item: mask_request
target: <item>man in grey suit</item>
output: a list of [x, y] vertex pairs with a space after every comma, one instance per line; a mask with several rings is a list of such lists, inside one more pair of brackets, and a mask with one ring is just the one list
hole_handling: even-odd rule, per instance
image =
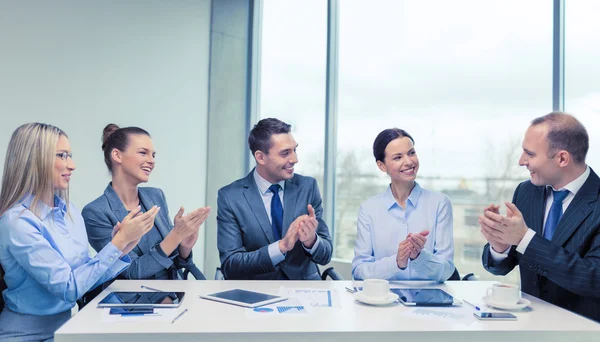
[[256, 161], [256, 167], [247, 176], [220, 189], [218, 193], [218, 244], [223, 274], [226, 279], [259, 280], [289, 279], [294, 280], [320, 280], [317, 264], [324, 265], [330, 262], [332, 251], [332, 244], [328, 229], [322, 218], [322, 199], [315, 179], [294, 173], [294, 166], [298, 161], [296, 151], [298, 145], [290, 132], [292, 126], [277, 119], [269, 118], [259, 121], [251, 131], [248, 140], [249, 147]]
[[484, 267], [493, 274], [504, 275], [510, 272], [516, 265], [520, 265], [521, 285], [523, 291], [539, 298], [600, 322], [600, 179], [592, 169], [586, 165], [585, 160], [589, 144], [588, 134], [583, 125], [571, 115], [555, 112], [533, 120], [525, 135], [523, 142], [523, 152], [518, 164], [526, 167], [530, 172], [531, 179], [520, 184], [514, 192], [512, 203], [506, 203], [507, 216], [500, 215], [496, 205], [489, 206], [479, 220], [482, 232], [489, 243], [485, 246], [482, 257]]

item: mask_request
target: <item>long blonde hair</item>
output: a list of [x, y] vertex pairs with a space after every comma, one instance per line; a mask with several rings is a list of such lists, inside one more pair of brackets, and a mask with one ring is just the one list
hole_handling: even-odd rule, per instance
[[54, 165], [57, 141], [61, 135], [67, 137], [66, 133], [54, 126], [41, 123], [28, 123], [17, 128], [12, 135], [8, 147], [4, 166], [0, 196], [0, 217], [9, 209], [29, 195], [35, 196], [29, 209], [37, 216], [40, 217], [39, 203], [53, 198], [54, 194], [59, 195], [68, 205], [68, 190], [55, 191], [53, 181]]

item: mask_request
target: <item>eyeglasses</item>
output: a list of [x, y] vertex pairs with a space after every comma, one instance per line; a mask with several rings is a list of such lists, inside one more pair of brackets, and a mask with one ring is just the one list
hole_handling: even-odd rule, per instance
[[72, 153], [62, 152], [58, 153], [56, 153], [56, 157], [60, 158], [61, 159], [66, 161], [69, 158], [73, 159], [71, 158], [73, 157]]

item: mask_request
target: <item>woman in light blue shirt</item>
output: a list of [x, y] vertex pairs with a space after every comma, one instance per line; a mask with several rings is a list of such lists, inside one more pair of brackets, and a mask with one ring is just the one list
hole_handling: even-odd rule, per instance
[[453, 254], [453, 220], [451, 203], [445, 195], [424, 189], [415, 181], [419, 167], [419, 162], [414, 146], [414, 140], [406, 131], [396, 128], [383, 130], [374, 141], [373, 152], [378, 168], [389, 175], [391, 182], [386, 191], [363, 202], [360, 208], [357, 223], [357, 235], [352, 270], [354, 279], [378, 278], [392, 280], [431, 280], [442, 282], [448, 279], [454, 271]]
[[20, 126], [12, 135], [6, 155], [0, 195], [0, 262], [5, 273], [4, 277], [7, 287], [2, 294], [6, 305], [0, 315], [0, 340], [36, 341], [53, 339], [54, 331], [70, 318], [72, 306], [88, 290], [115, 276], [129, 266], [130, 260], [127, 254], [152, 227], [155, 216], [159, 208], [154, 208], [146, 214], [138, 215], [139, 209], [134, 211], [114, 228], [112, 241], [94, 257], [89, 257], [86, 231], [81, 214], [68, 199], [68, 192], [71, 175], [75, 168], [68, 139], [65, 133], [58, 128], [47, 124], [31, 123]]

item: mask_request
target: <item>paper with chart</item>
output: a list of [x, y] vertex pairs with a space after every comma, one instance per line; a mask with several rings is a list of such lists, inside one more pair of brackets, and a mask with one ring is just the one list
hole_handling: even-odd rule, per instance
[[471, 325], [476, 319], [473, 315], [474, 310], [467, 306], [453, 306], [451, 307], [418, 307], [403, 311], [403, 315], [413, 317], [413, 318], [434, 320], [439, 321], [444, 321], [455, 324]]
[[306, 305], [309, 305], [313, 307], [326, 307], [341, 308], [341, 303], [337, 290], [333, 289], [305, 288], [292, 288], [280, 287], [279, 294], [281, 296], [297, 298]]
[[297, 298], [290, 298], [284, 301], [271, 304], [255, 308], [250, 308], [246, 309], [246, 316], [249, 318], [262, 318], [289, 317], [308, 316], [311, 312], [309, 307], [304, 304]]

